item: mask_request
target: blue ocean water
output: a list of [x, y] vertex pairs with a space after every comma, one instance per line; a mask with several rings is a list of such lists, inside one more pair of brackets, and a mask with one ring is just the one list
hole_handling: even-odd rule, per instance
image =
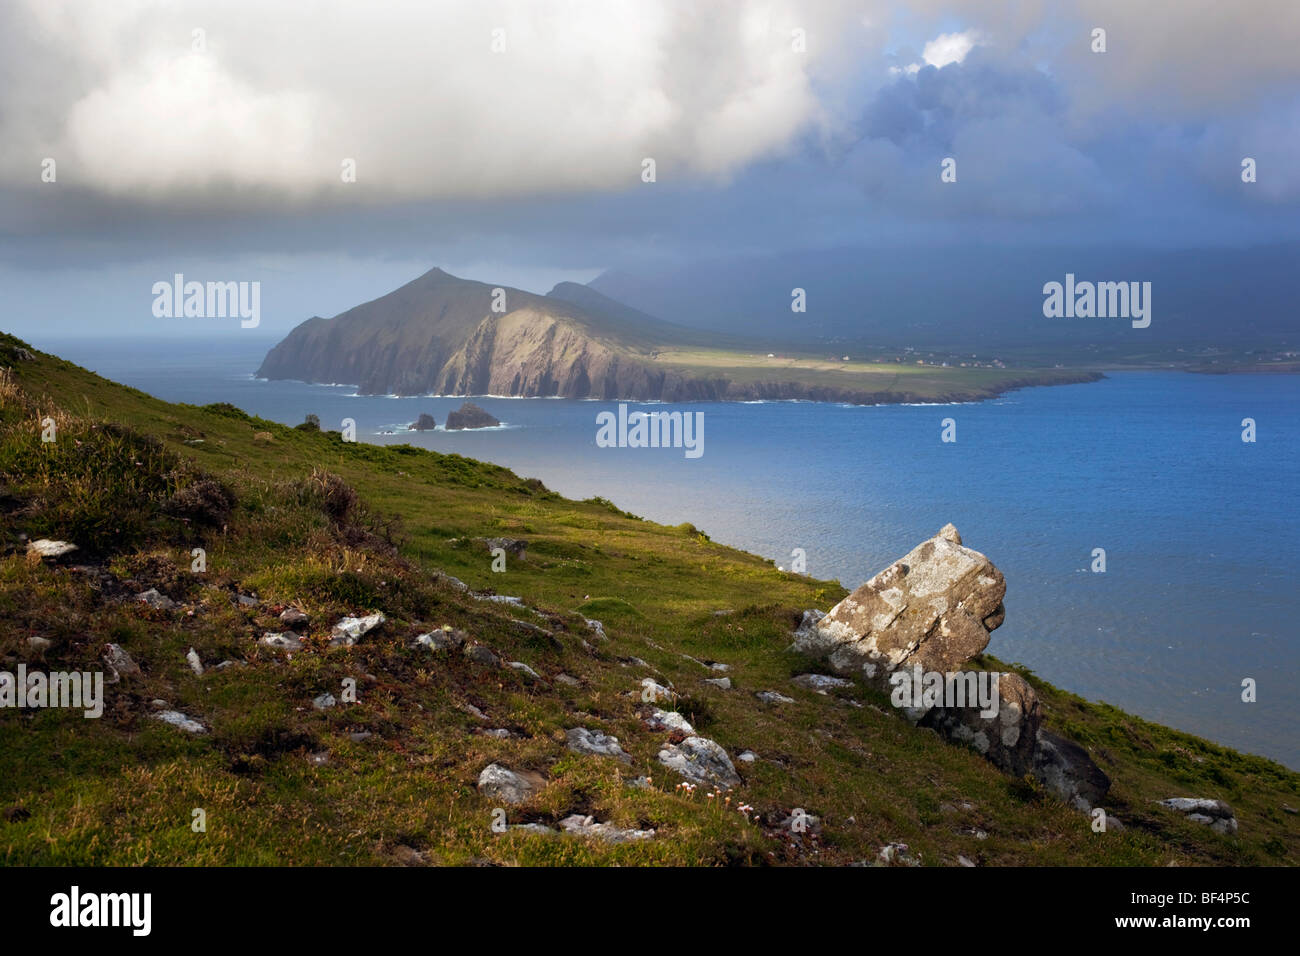
[[[673, 410], [704, 411], [704, 455], [692, 461], [679, 449], [597, 448], [596, 415], [617, 403], [490, 398], [474, 399], [508, 426], [488, 431], [381, 434], [428, 411], [441, 423], [462, 399], [357, 397], [354, 387], [258, 381], [251, 376], [272, 341], [235, 336], [219, 342], [38, 341], [33, 344], [162, 398], [199, 404], [225, 400], [259, 416], [293, 425], [315, 412], [327, 428], [353, 417], [362, 441], [408, 443], [501, 463], [569, 497], [605, 496], [623, 509], [669, 524], [690, 521], [719, 541], [764, 555], [788, 567], [795, 547], [806, 551], [808, 573], [855, 586], [952, 521], [968, 546], [987, 553], [1008, 579], [1006, 623], [993, 634], [990, 651], [1072, 691], [1223, 743], [1300, 768], [1300, 647], [1295, 610], [1300, 552], [1300, 377], [1283, 375], [1205, 375], [1149, 371], [1115, 372], [1099, 383], [1023, 390], [990, 402], [960, 405], [859, 407], [805, 403], [707, 403], [671, 406]], [[941, 443], [941, 421], [955, 419], [957, 442]], [[1257, 681], [1257, 703], [1241, 702], [1244, 678]], [[1257, 422], [1257, 442], [1241, 441], [1243, 418]], [[1096, 547], [1106, 551], [1106, 573], [1090, 571]]]

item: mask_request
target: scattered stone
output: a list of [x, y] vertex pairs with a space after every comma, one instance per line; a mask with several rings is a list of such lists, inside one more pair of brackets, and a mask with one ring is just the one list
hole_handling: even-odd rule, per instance
[[977, 809], [976, 804], [969, 801], [959, 801], [956, 803], [944, 803], [940, 804], [939, 808], [941, 812], [945, 813], [968, 812]]
[[737, 759], [742, 762], [749, 763], [753, 763], [757, 761], [758, 757], [752, 750], [745, 750], [739, 754]]
[[556, 835], [560, 831], [542, 824], [533, 822], [529, 823], [510, 825], [509, 829], [514, 830], [518, 830], [530, 833], [546, 835]]
[[463, 647], [469, 636], [466, 632], [446, 627], [441, 629], [419, 635], [416, 639], [417, 645], [427, 646], [436, 651], [448, 651]]
[[499, 548], [512, 558], [522, 560], [526, 557], [527, 541], [520, 539], [498, 537], [480, 539], [489, 553]]
[[534, 670], [526, 664], [518, 661], [514, 661], [507, 664], [508, 667], [519, 671], [523, 673], [528, 677], [534, 680], [541, 680], [540, 675]]
[[135, 599], [144, 603], [157, 610], [169, 611], [177, 607], [176, 603], [155, 589], [150, 589], [136, 595]]
[[761, 701], [768, 704], [789, 703], [793, 703], [794, 699], [771, 690], [756, 692], [756, 697]]
[[349, 739], [355, 743], [361, 743], [373, 736], [372, 732], [368, 731], [349, 732]]
[[154, 710], [165, 710], [170, 709], [170, 705], [168, 701], [156, 698], [150, 701], [150, 707]]
[[245, 666], [245, 662], [241, 661], [224, 660], [212, 669], [219, 671], [232, 667], [241, 666]]
[[574, 677], [565, 673], [561, 673], [556, 675], [555, 679], [556, 683], [571, 687], [581, 687], [581, 681]]
[[465, 657], [473, 661], [490, 666], [495, 667], [500, 665], [500, 659], [485, 645], [474, 642], [466, 645], [463, 652]]
[[515, 596], [479, 593], [476, 592], [471, 595], [477, 600], [510, 605], [520, 607], [524, 607], [522, 598]]
[[141, 672], [140, 668], [126, 650], [116, 643], [107, 643], [104, 648], [103, 658], [113, 673], [115, 682], [121, 677], [138, 676]]
[[830, 689], [853, 687], [853, 682], [847, 679], [825, 675], [809, 673], [792, 677], [792, 683], [810, 690], [825, 692]]
[[330, 692], [325, 692], [314, 698], [311, 705], [318, 710], [324, 710], [335, 707], [337, 703], [336, 699]]
[[474, 705], [467, 703], [463, 705], [463, 709], [472, 716], [481, 720], [488, 720], [487, 715]]
[[197, 676], [202, 677], [204, 673], [204, 667], [196, 651], [191, 647], [186, 655], [186, 661]]
[[574, 814], [560, 821], [560, 827], [568, 834], [589, 837], [593, 837], [616, 844], [653, 838], [655, 830], [623, 829], [609, 823], [597, 823], [593, 817]]
[[483, 735], [493, 737], [499, 739], [507, 739], [512, 736], [511, 731], [504, 728], [497, 728], [493, 729], [484, 729], [479, 732]]
[[203, 734], [208, 731], [201, 723], [178, 711], [172, 710], [165, 710], [153, 715], [155, 718], [174, 726], [183, 731], [194, 734]]
[[380, 611], [376, 613], [362, 617], [349, 616], [342, 619], [333, 627], [329, 644], [333, 646], [353, 646], [365, 635], [386, 621], [385, 617]]
[[313, 766], [323, 766], [329, 763], [329, 755], [328, 751], [320, 751], [309, 754], [308, 759]]
[[1206, 798], [1169, 798], [1161, 801], [1160, 805], [1184, 814], [1188, 820], [1210, 826], [1213, 831], [1225, 835], [1235, 835], [1238, 831], [1238, 822], [1232, 807], [1222, 800]]
[[963, 855], [959, 855], [957, 859], [960, 867], [972, 868], [977, 867], [975, 863]]
[[293, 651], [299, 650], [304, 646], [302, 640], [296, 635], [277, 632], [265, 632], [260, 640], [261, 644], [275, 649]]
[[679, 713], [656, 709], [644, 720], [649, 729], [673, 732], [679, 732], [688, 736], [693, 735], [695, 731], [689, 722]]
[[630, 778], [625, 781], [629, 787], [637, 789], [651, 789], [651, 778], [647, 776], [638, 776], [640, 777]]
[[729, 616], [736, 612], [732, 609], [720, 609], [712, 612], [712, 616], [716, 617]]
[[730, 690], [732, 686], [731, 678], [727, 677], [713, 678], [703, 679], [703, 683], [719, 688], [721, 690]]
[[653, 678], [643, 678], [640, 683], [643, 689], [642, 694], [643, 699], [651, 701], [656, 701], [660, 699], [675, 700], [678, 696], [675, 691], [658, 683]]
[[618, 662], [623, 666], [635, 666], [648, 669], [652, 666], [647, 662], [637, 656], [619, 657]]
[[41, 654], [52, 646], [52, 640], [37, 636], [31, 636], [27, 640], [29, 648]]
[[398, 865], [411, 867], [427, 865], [427, 860], [423, 853], [412, 847], [404, 845], [397, 845], [392, 850], [390, 856]]
[[622, 749], [616, 737], [599, 732], [590, 731], [584, 728], [573, 728], [566, 731], [568, 749], [578, 753], [614, 757], [626, 763], [631, 763], [631, 756]]
[[666, 745], [657, 755], [660, 763], [696, 784], [712, 784], [728, 788], [739, 786], [742, 782], [725, 750], [713, 740], [696, 736], [689, 736], [679, 744]]
[[298, 631], [304, 630], [309, 627], [310, 620], [309, 616], [300, 609], [293, 607], [288, 607], [282, 611], [279, 617], [280, 622], [291, 630]]
[[236, 600], [238, 605], [248, 607], [257, 606], [260, 602], [255, 596], [245, 595], [241, 593], [236, 595]]
[[902, 843], [890, 843], [881, 849], [877, 858], [877, 865], [883, 866], [900, 865], [915, 867], [920, 865], [920, 861], [912, 855], [908, 846]]
[[439, 571], [434, 573], [433, 578], [435, 582], [445, 584], [459, 591], [469, 591], [468, 585], [464, 582], [457, 578], [444, 572]]
[[602, 621], [590, 619], [584, 619], [585, 623], [596, 635], [599, 639], [604, 640], [608, 639], [603, 627]]
[[985, 840], [989, 837], [987, 831], [976, 827], [967, 827], [956, 830], [959, 834], [972, 837], [977, 840]]
[[730, 665], [719, 662], [711, 661], [706, 663], [709, 669], [718, 672], [726, 672], [730, 670]]
[[542, 775], [534, 771], [515, 772], [494, 763], [487, 766], [480, 774], [477, 784], [478, 791], [486, 797], [514, 805], [526, 804], [547, 782]]
[[46, 539], [38, 539], [27, 542], [27, 555], [36, 560], [44, 560], [57, 561], [77, 550], [79, 546], [65, 541]]

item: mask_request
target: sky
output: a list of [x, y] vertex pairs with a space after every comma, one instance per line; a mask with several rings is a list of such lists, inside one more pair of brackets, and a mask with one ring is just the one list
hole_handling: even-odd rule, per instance
[[[910, 3], [770, 0], [475, 0], [471, 2], [196, 2], [0, 0], [0, 280], [7, 330], [28, 337], [177, 334], [176, 321], [152, 315], [152, 284], [181, 272], [188, 280], [261, 281], [264, 335], [373, 299], [432, 267], [544, 293], [558, 280], [587, 281], [607, 270], [725, 255], [781, 255], [833, 247], [926, 247], [955, 241], [1026, 246], [1092, 244], [1166, 249], [1257, 245], [1300, 239], [1300, 5], [1293, 0], [1134, 2], [1130, 0], [916, 0]], [[955, 160], [956, 182], [940, 180], [945, 159]], [[1242, 182], [1243, 159], [1254, 159], [1255, 182]]]

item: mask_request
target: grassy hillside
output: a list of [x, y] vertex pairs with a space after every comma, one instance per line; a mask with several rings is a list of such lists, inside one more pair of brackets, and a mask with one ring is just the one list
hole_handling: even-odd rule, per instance
[[[127, 649], [143, 672], [109, 687], [102, 719], [59, 710], [0, 710], [0, 864], [838, 864], [875, 859], [883, 844], [902, 841], [926, 865], [1090, 864], [1297, 864], [1300, 853], [1300, 774], [1073, 696], [1033, 678], [1051, 727], [1083, 744], [1114, 781], [1107, 807], [1128, 826], [1102, 834], [1030, 781], [1010, 780], [977, 755], [910, 726], [863, 686], [823, 696], [789, 683], [817, 666], [785, 650], [800, 610], [829, 607], [845, 593], [838, 585], [778, 571], [769, 561], [716, 544], [695, 528], [646, 522], [603, 500], [571, 501], [497, 466], [402, 446], [377, 447], [250, 417], [232, 407], [170, 405], [39, 352], [29, 361], [7, 335], [0, 342], [0, 489], [0, 669], [97, 670], [105, 642]], [[642, 723], [641, 680], [649, 676], [679, 692], [676, 709], [734, 757], [750, 748], [759, 760], [737, 764], [745, 784], [726, 798], [684, 793], [655, 756], [669, 736]], [[589, 838], [492, 829], [493, 802], [475, 790], [479, 772], [490, 763], [544, 773], [549, 783], [529, 805], [506, 808], [509, 823], [552, 823], [572, 813], [657, 832], [651, 840], [613, 845]], [[1169, 796], [1221, 797], [1235, 808], [1241, 832], [1223, 837], [1154, 804]], [[525, 662], [538, 676], [415, 645], [415, 635], [448, 625], [509, 661]], [[257, 643], [289, 603], [311, 615], [309, 646], [290, 656]], [[617, 735], [632, 764], [567, 750], [564, 731], [576, 726]], [[326, 647], [331, 625], [342, 615], [382, 611], [389, 620], [352, 647]], [[70, 539], [82, 548], [68, 567], [29, 561], [17, 535]], [[479, 537], [525, 538], [528, 551], [497, 574]], [[154, 719], [159, 699], [209, 728], [196, 736]], [[343, 679], [356, 679], [359, 701], [317, 711], [311, 701], [327, 690], [340, 698]], [[821, 821], [801, 835], [779, 825], [796, 806]], [[173, 610], [152, 609], [133, 596], [152, 586], [178, 603]], [[447, 576], [478, 590], [522, 597], [525, 607], [476, 599]], [[58, 441], [42, 444], [40, 419], [55, 418]], [[764, 705], [754, 694], [771, 688], [795, 701]], [[732, 690], [703, 684], [725, 663]], [[190, 572], [193, 548], [206, 549], [207, 572]], [[192, 647], [208, 669], [200, 678], [184, 660]], [[193, 809], [206, 811], [207, 832], [192, 832]], [[603, 621], [607, 641], [588, 627], [587, 618]]]

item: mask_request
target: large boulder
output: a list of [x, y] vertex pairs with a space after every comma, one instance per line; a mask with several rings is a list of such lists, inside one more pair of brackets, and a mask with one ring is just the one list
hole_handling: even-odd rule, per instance
[[1037, 734], [1037, 742], [1032, 773], [1049, 790], [1065, 802], [1086, 813], [1102, 801], [1109, 789], [1111, 780], [1092, 760], [1085, 750], [1076, 743], [1041, 728]]
[[[1016, 673], [1002, 673], [997, 675], [995, 695], [996, 712], [991, 714], [977, 705], [961, 707], [951, 706], [930, 708], [919, 721], [920, 725], [931, 727], [949, 739], [968, 744], [1002, 770], [1019, 778], [1034, 770], [1041, 714], [1039, 702], [1033, 688]], [[964, 677], [974, 676], [976, 672], [965, 672]]]
[[826, 659], [832, 668], [843, 674], [860, 674], [882, 691], [889, 686], [888, 676], [899, 667], [918, 665], [925, 671], [952, 672], [986, 648], [991, 631], [1001, 624], [1005, 614], [1002, 603], [1006, 588], [1004, 577], [985, 555], [963, 546], [955, 526], [950, 524], [854, 591], [818, 620], [807, 619], [796, 634], [794, 649]]

